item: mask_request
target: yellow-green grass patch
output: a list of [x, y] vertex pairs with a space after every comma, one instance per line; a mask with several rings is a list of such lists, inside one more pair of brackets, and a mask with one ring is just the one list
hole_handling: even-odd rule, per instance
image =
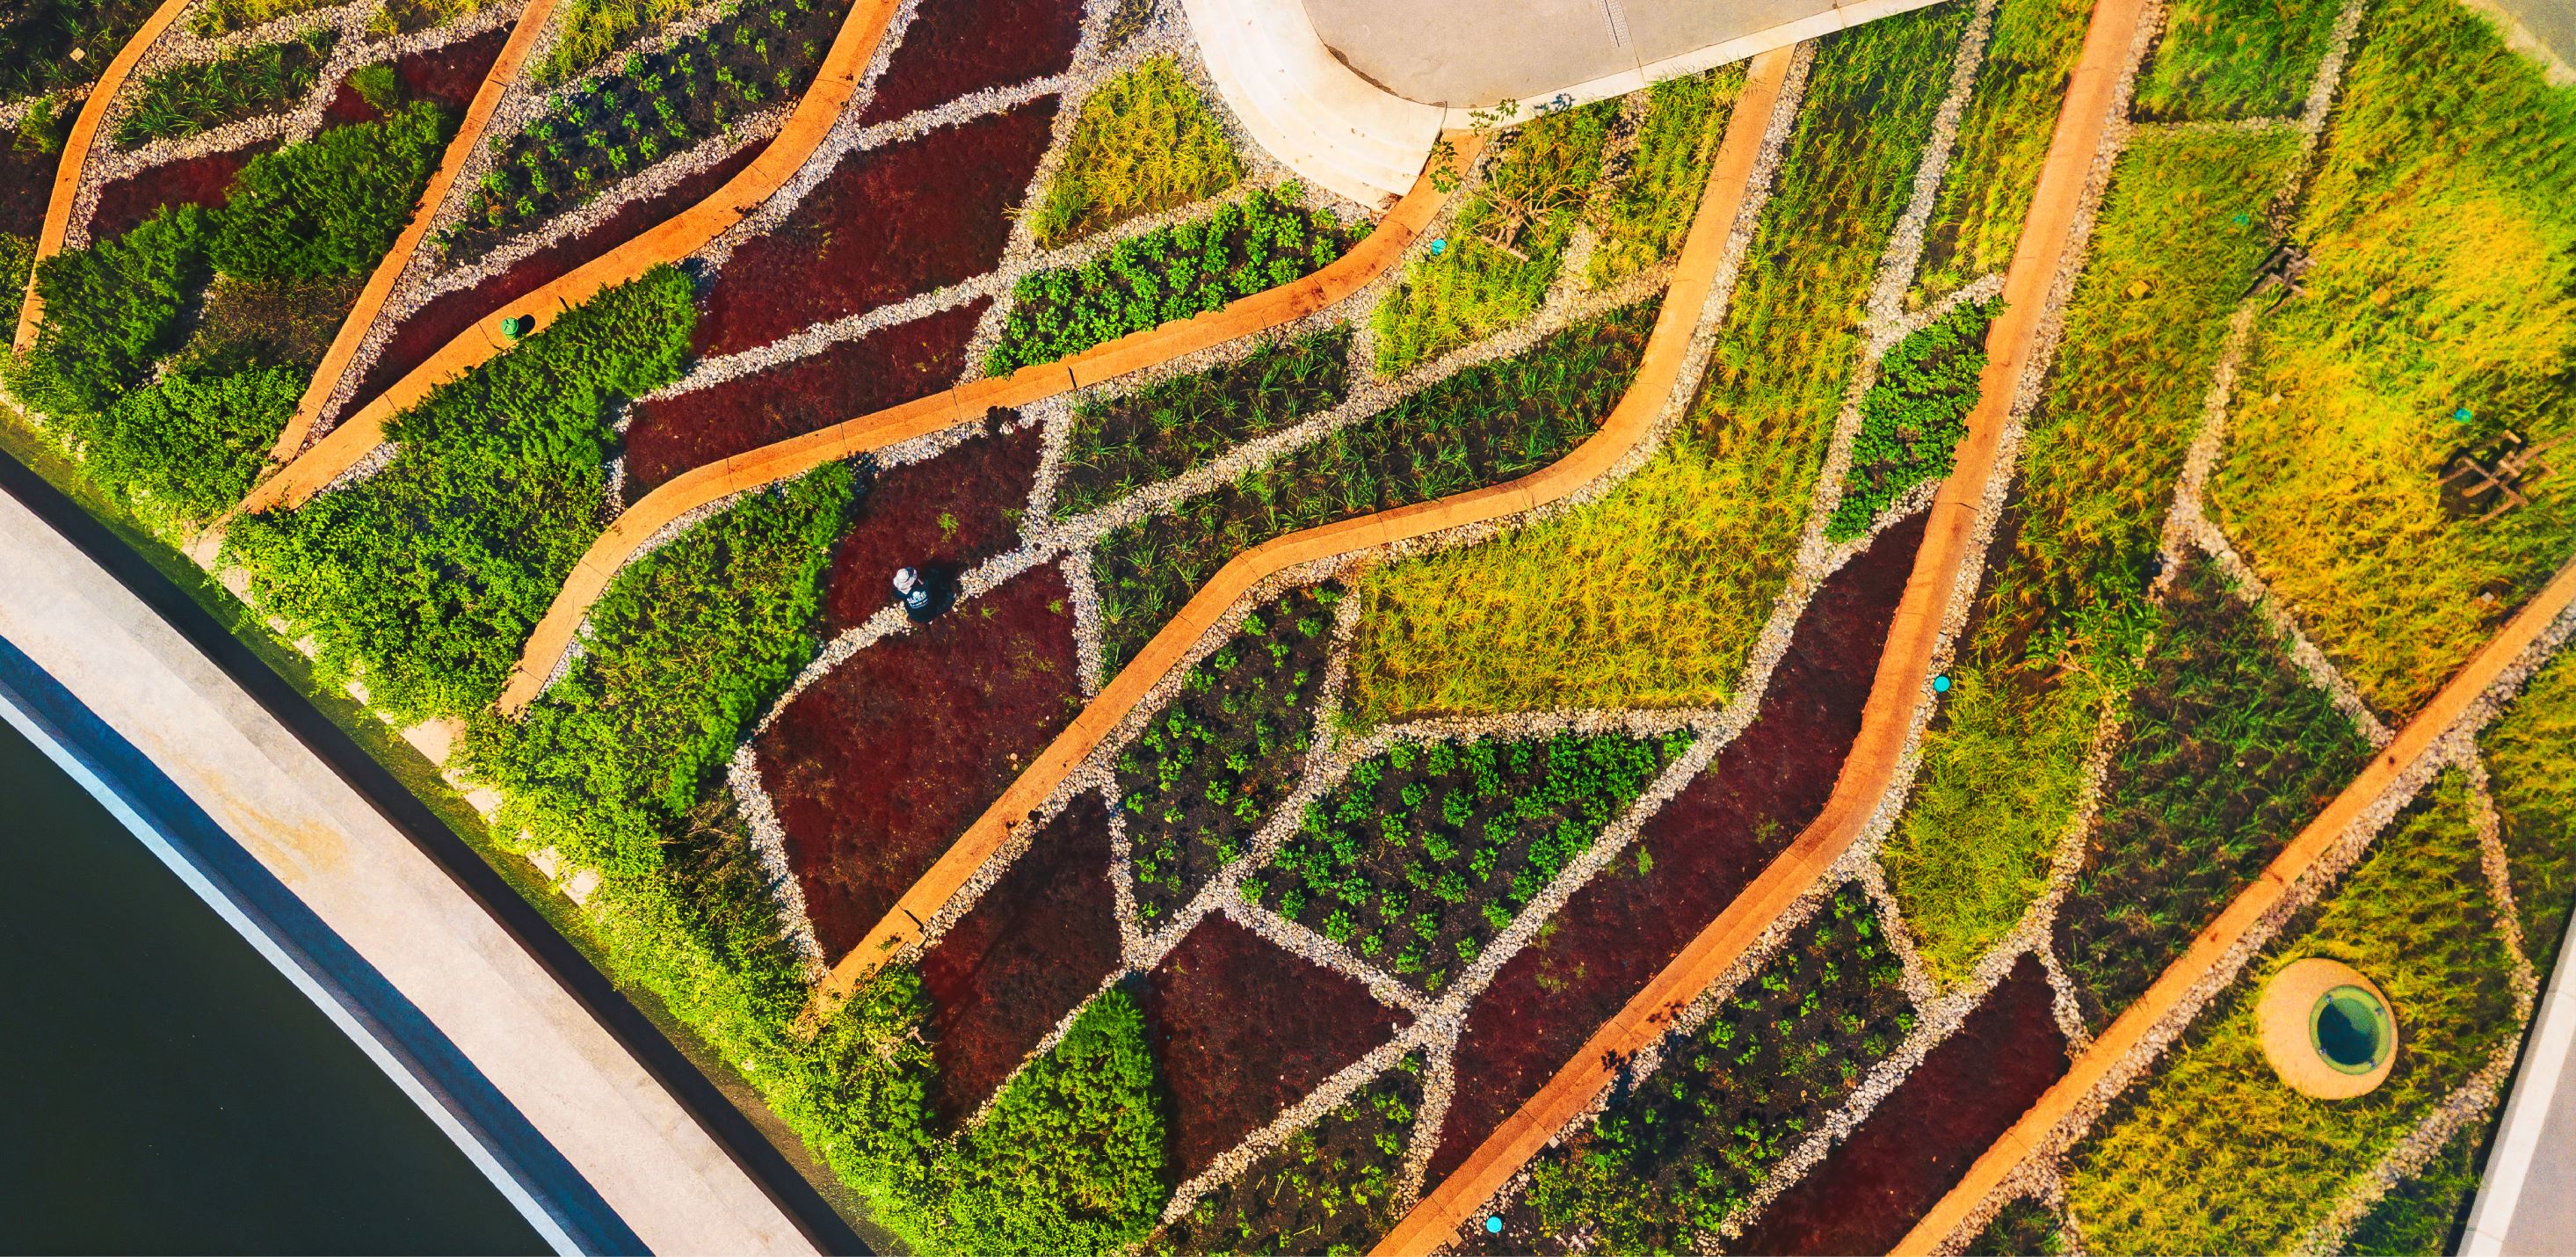
[[1926, 229], [1924, 254], [1909, 304], [1919, 309], [2007, 266], [2018, 240], [2071, 71], [2088, 27], [2093, 0], [2002, 0], [1995, 14], [1991, 40], [1959, 128], [1957, 146]]
[[2133, 111], [2140, 119], [2158, 121], [2247, 118], [2290, 114], [2300, 108], [2324, 54], [2343, 0], [2172, 0], [2159, 45], [2136, 86]]
[[2528, 952], [2544, 973], [2550, 970], [2576, 894], [2576, 653], [2564, 653], [2532, 679], [2527, 689], [2481, 739]]
[[1700, 201], [1707, 174], [1744, 82], [1744, 68], [1737, 64], [1694, 76], [1665, 80], [1652, 86], [1634, 151], [1624, 169], [1596, 203], [1591, 220], [1599, 236], [1585, 278], [1595, 288], [1607, 286], [1667, 260], [1677, 252]]
[[1059, 170], [1037, 211], [1033, 232], [1040, 247], [1054, 247], [1138, 216], [1173, 209], [1215, 195], [1236, 183], [1244, 173], [1237, 153], [1208, 106], [1170, 57], [1155, 57], [1103, 85], [1085, 104]]

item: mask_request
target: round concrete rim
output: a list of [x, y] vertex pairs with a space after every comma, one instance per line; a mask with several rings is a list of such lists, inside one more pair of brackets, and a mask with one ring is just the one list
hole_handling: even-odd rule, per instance
[[[2346, 964], [2323, 957], [2308, 957], [2290, 963], [2272, 977], [2257, 1003], [2256, 1019], [2265, 1058], [2285, 1084], [2304, 1095], [2327, 1100], [2351, 1099], [2376, 1089], [2390, 1075], [2400, 1047], [2394, 1004], [2374, 982]], [[2388, 1017], [2389, 1042], [2377, 1065], [2361, 1072], [2348, 1072], [2327, 1059], [2317, 1045], [2314, 1029], [2318, 1013], [2328, 995], [2349, 986], [2375, 1000]]]

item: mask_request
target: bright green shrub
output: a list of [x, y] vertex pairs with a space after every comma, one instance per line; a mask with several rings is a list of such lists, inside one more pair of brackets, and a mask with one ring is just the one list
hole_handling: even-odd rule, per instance
[[140, 517], [184, 532], [199, 526], [232, 507], [248, 492], [265, 456], [303, 392], [304, 378], [298, 371], [270, 368], [204, 376], [183, 367], [123, 396], [103, 416], [78, 416], [66, 422], [83, 449], [83, 473]]
[[362, 271], [373, 266], [399, 233], [443, 152], [452, 124], [434, 103], [422, 100], [379, 121], [332, 128], [315, 139], [254, 158], [237, 177], [224, 207], [214, 213], [208, 252], [218, 272], [249, 279], [311, 278]]
[[127, 390], [146, 380], [156, 360], [179, 344], [185, 310], [210, 274], [205, 256], [206, 216], [194, 205], [163, 210], [124, 235], [57, 253], [38, 264], [36, 285], [46, 313], [35, 345], [9, 381], [22, 402], [57, 417], [104, 412]]
[[300, 509], [243, 516], [229, 530], [226, 551], [250, 571], [259, 606], [316, 638], [320, 673], [332, 680], [363, 675], [377, 707], [401, 720], [472, 713], [495, 700], [529, 632], [601, 526], [609, 407], [677, 378], [696, 315], [689, 280], [674, 268], [662, 267], [602, 294], [527, 341], [441, 388], [387, 424], [396, 451], [389, 465], [369, 479], [313, 498]]
[[1917, 285], [1908, 295], [1915, 308], [1935, 303], [1983, 276], [2003, 271], [2015, 250], [2061, 105], [2067, 81], [2085, 36], [2093, 0], [2001, 0], [1993, 20], [1993, 32], [1959, 128], [1958, 143], [1927, 225]]
[[1086, 101], [1058, 172], [1037, 209], [1033, 235], [1041, 247], [1054, 247], [1141, 215], [1173, 209], [1217, 194], [1242, 178], [1242, 164], [1214, 115], [1169, 56], [1156, 57], [1104, 84]]
[[1861, 419], [1842, 496], [1825, 527], [1826, 539], [1839, 542], [1865, 535], [1877, 518], [1917, 485], [1945, 478], [1954, 466], [1957, 443], [1967, 435], [1967, 417], [1979, 400], [1980, 376], [1986, 365], [1985, 332], [2002, 305], [2000, 298], [1957, 306], [1930, 325], [1907, 336], [1881, 358], [1878, 378], [1861, 399]]

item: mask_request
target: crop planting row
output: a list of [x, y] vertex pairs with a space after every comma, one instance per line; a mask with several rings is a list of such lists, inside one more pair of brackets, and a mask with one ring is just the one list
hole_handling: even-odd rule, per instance
[[1056, 177], [1034, 211], [1033, 239], [1040, 247], [1055, 248], [1142, 215], [1170, 210], [1217, 195], [1242, 178], [1243, 164], [1214, 114], [1170, 57], [1157, 57], [1102, 86], [1085, 101]]
[[1689, 77], [1662, 80], [1651, 87], [1633, 148], [1622, 161], [1607, 167], [1587, 220], [1598, 236], [1586, 277], [1595, 288], [1604, 287], [1674, 257], [1696, 213], [1709, 171], [1745, 80], [1740, 64]]
[[1880, 361], [1878, 377], [1861, 399], [1860, 420], [1841, 497], [1824, 530], [1828, 541], [1847, 541], [1860, 536], [1914, 488], [1946, 478], [1955, 464], [1956, 446], [1967, 435], [1967, 417], [1979, 400], [1979, 379], [1987, 363], [1984, 334], [2001, 304], [1997, 300], [1960, 303], [1942, 317], [1891, 347]]
[[1348, 393], [1350, 331], [1339, 326], [1266, 343], [1238, 361], [1162, 382], [1115, 399], [1087, 398], [1077, 402], [1057, 505], [1058, 514], [1070, 516], [1092, 510], [1145, 486], [1169, 479], [1220, 457], [1232, 447], [1338, 405]]
[[1404, 1157], [1423, 1103], [1424, 1058], [1410, 1055], [1341, 1106], [1266, 1155], [1235, 1180], [1201, 1198], [1183, 1219], [1157, 1234], [1147, 1250], [1160, 1254], [1251, 1252], [1357, 1253], [1398, 1221], [1399, 1181]]
[[178, 140], [232, 122], [290, 108], [310, 91], [339, 36], [337, 29], [323, 28], [283, 42], [240, 49], [207, 61], [178, 65], [145, 79], [114, 131], [117, 145], [130, 148], [152, 140]]
[[1925, 230], [1923, 253], [1908, 304], [1916, 308], [1938, 302], [1986, 275], [2002, 273], [2016, 247], [2071, 73], [2089, 25], [2093, 0], [1999, 0], [1979, 72], [1959, 124], [1956, 148]]
[[2342, 3], [2338, 0], [2291, 0], [2287, 3], [2250, 3], [2245, 0], [2182, 0], [2169, 8], [2157, 49], [2138, 77], [2132, 112], [2143, 121], [2178, 121], [2275, 117], [2298, 112], [2323, 55]]

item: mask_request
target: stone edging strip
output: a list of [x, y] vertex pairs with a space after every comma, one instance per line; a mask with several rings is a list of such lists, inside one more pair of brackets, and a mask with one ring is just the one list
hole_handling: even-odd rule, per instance
[[1988, 334], [1989, 361], [1953, 474], [1942, 483], [1876, 673], [1858, 736], [1830, 798], [1816, 820], [1627, 1005], [1597, 1031], [1546, 1086], [1493, 1132], [1377, 1246], [1378, 1254], [1428, 1254], [1454, 1239], [1461, 1225], [1610, 1084], [1619, 1066], [1665, 1033], [1669, 1022], [1761, 938], [1774, 919], [1793, 909], [1868, 829], [1899, 767], [1919, 708], [1929, 697], [1928, 674], [1962, 575], [1983, 558], [1977, 525], [2026, 367], [2040, 351], [2050, 290], [2075, 257], [2080, 213], [2097, 154], [2112, 128], [2123, 72], [2146, 6], [2145, 0], [2101, 0], [2094, 12], [2005, 283], [2005, 309]]
[[468, 106], [464, 118], [414, 208], [409, 221], [387, 254], [380, 260], [343, 323], [268, 457], [272, 465], [283, 466], [296, 458], [395, 287], [429, 233], [437, 212], [461, 171], [471, 159], [503, 97], [516, 82], [524, 62], [548, 28], [557, 0], [529, 0], [510, 35]]
[[[534, 631], [498, 705], [503, 714], [515, 715], [544, 690], [587, 613], [620, 569], [667, 525], [710, 503], [804, 473], [825, 463], [880, 449], [974, 420], [990, 409], [1023, 406], [1304, 318], [1359, 291], [1395, 265], [1450, 197], [1434, 187], [1427, 168], [1407, 195], [1347, 254], [1311, 275], [1233, 302], [1219, 310], [1120, 338], [1056, 362], [1024, 368], [1012, 375], [969, 383], [692, 469], [653, 490], [613, 521], [582, 557]], [[1462, 161], [1472, 162], [1483, 141], [1479, 135], [1452, 135]], [[1080, 756], [1073, 756], [1045, 783], [1048, 791]]]
[[441, 384], [493, 358], [513, 342], [501, 329], [506, 320], [526, 315], [542, 325], [607, 288], [690, 254], [754, 212], [795, 175], [829, 136], [878, 49], [901, 0], [856, 0], [809, 88], [769, 146], [723, 186], [697, 204], [545, 286], [490, 311], [252, 491], [239, 509], [253, 511], [300, 505], [383, 445], [385, 422]]
[[[190, 4], [192, 0], [166, 0], [115, 56], [90, 91], [66, 141], [64, 158], [57, 169], [32, 261], [39, 264], [62, 249], [94, 143], [111, 101], [154, 43]], [[22, 354], [33, 347], [41, 324], [43, 307], [35, 287], [36, 266], [32, 265], [12, 346]]]
[[2336, 852], [2346, 832], [2425, 756], [2440, 751], [2442, 741], [2576, 600], [2576, 563], [2570, 563], [2479, 650], [2363, 770], [2163, 972], [2153, 986], [2118, 1017], [2074, 1063], [2069, 1072], [1987, 1150], [1893, 1250], [1897, 1254], [1928, 1254], [1939, 1248], [1977, 1212], [1987, 1197], [2031, 1157], [2049, 1146], [2059, 1125], [2092, 1102], [2094, 1095], [2169, 1017], [2192, 1000], [2196, 990], [2311, 870]]

